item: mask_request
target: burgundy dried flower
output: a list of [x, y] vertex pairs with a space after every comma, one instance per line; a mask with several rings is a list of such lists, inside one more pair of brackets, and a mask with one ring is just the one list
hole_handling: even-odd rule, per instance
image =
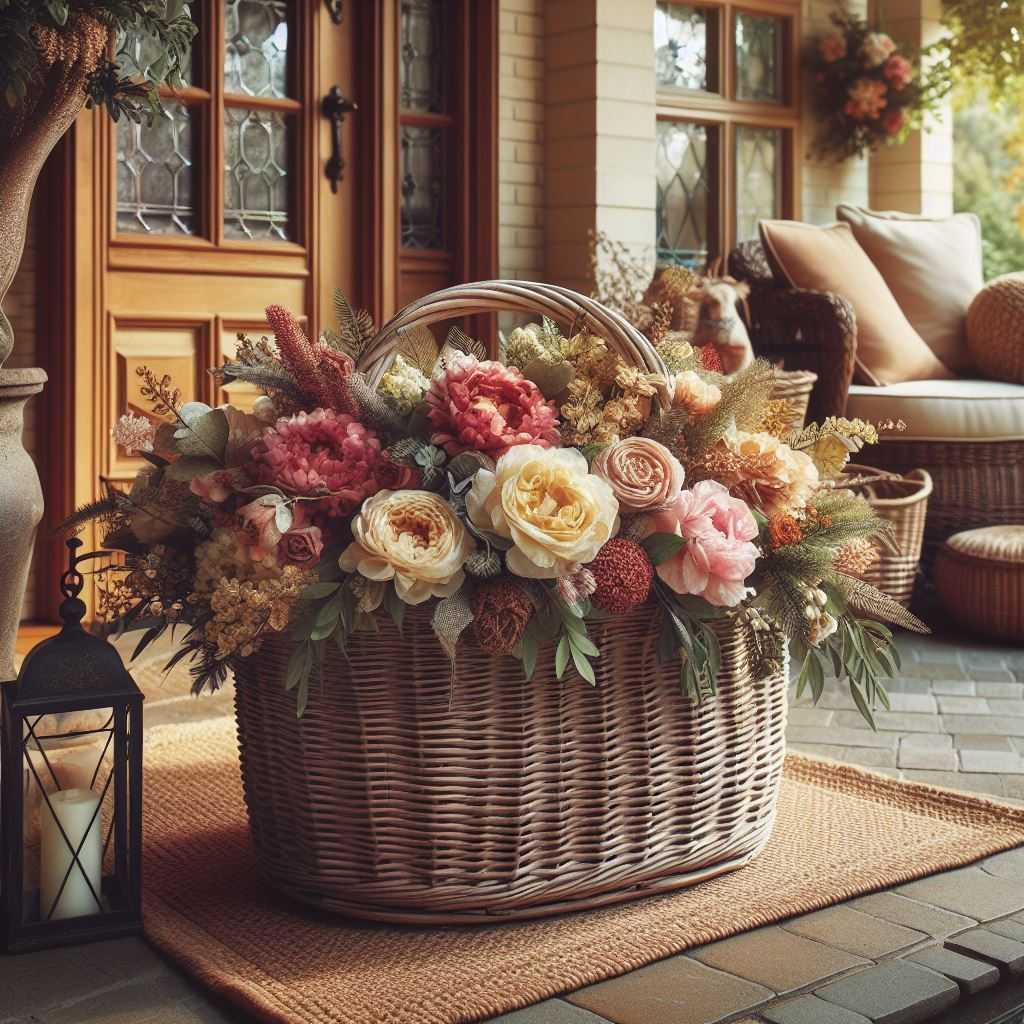
[[605, 544], [588, 566], [595, 580], [596, 586], [592, 596], [594, 604], [614, 614], [623, 614], [647, 599], [653, 582], [654, 568], [642, 546], [635, 541], [625, 538], [615, 538]]

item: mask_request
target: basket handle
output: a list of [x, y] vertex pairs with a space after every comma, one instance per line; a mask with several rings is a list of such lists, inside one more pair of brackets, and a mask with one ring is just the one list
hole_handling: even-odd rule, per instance
[[672, 405], [667, 385], [670, 374], [663, 359], [648, 339], [619, 314], [593, 299], [567, 288], [526, 281], [493, 280], [457, 285], [431, 293], [409, 304], [388, 321], [367, 345], [358, 361], [358, 369], [364, 371], [374, 386], [378, 384], [397, 351], [401, 332], [416, 326], [424, 326], [449, 319], [499, 311], [510, 311], [544, 315], [564, 325], [571, 324], [579, 314], [585, 315], [590, 330], [603, 338], [626, 363], [650, 374], [659, 375], [664, 383], [656, 383], [660, 405], [665, 411]]

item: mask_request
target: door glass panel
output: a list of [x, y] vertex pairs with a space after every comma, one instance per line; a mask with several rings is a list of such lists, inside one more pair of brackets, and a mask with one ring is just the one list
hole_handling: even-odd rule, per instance
[[186, 105], [166, 102], [164, 111], [154, 117], [152, 125], [137, 124], [125, 117], [119, 123], [117, 133], [117, 231], [122, 232], [158, 234], [192, 234], [195, 228], [195, 213], [193, 203], [195, 173], [194, 158], [194, 128], [192, 116]]
[[782, 213], [782, 169], [783, 131], [779, 129], [767, 129], [736, 126], [736, 220], [737, 242], [758, 238], [758, 222], [762, 219], [778, 218]]
[[421, 249], [443, 249], [445, 244], [444, 173], [444, 132], [439, 128], [403, 125], [401, 129], [402, 173], [402, 212], [401, 239], [403, 247]]
[[654, 34], [656, 76], [658, 87], [715, 92], [718, 88], [715, 56], [717, 32], [717, 12], [694, 6], [662, 2], [658, 2], [655, 11]]
[[287, 81], [288, 63], [288, 29], [287, 4], [281, 0], [227, 0], [225, 14], [226, 39], [225, 54], [225, 89], [227, 93], [247, 96], [283, 98], [288, 95]]
[[763, 102], [783, 102], [782, 80], [782, 47], [784, 19], [776, 17], [737, 12], [735, 38], [736, 82], [736, 97], [740, 100]]
[[279, 112], [229, 107], [225, 112], [225, 149], [224, 230], [226, 238], [244, 240], [288, 240], [290, 236], [289, 203], [289, 118]]
[[402, 0], [401, 9], [400, 71], [400, 105], [403, 110], [439, 113], [445, 110], [445, 72], [447, 63], [445, 41], [445, 0]]
[[712, 221], [712, 208], [710, 200], [711, 168], [714, 147], [717, 143], [716, 129], [698, 124], [673, 121], [658, 121], [657, 127], [656, 172], [656, 191], [657, 257], [659, 263], [702, 267], [708, 260]]

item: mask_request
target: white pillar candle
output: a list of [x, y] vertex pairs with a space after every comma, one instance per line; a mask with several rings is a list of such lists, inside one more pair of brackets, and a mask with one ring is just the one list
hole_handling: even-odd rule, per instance
[[[40, 916], [45, 920], [73, 861], [72, 849], [81, 849], [50, 919], [54, 920], [98, 913], [101, 909], [93, 894], [100, 895], [102, 862], [102, 844], [98, 794], [88, 789], [69, 789], [50, 794], [49, 798], [53, 811], [52, 815], [44, 800], [40, 803], [41, 832], [40, 855]], [[70, 850], [61, 831], [61, 827], [72, 845]]]

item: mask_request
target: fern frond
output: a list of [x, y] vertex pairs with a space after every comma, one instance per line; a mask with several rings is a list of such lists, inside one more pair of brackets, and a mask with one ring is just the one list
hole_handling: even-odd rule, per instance
[[770, 364], [763, 360], [755, 360], [751, 365], [730, 378], [708, 375], [703, 375], [718, 385], [722, 397], [713, 410], [701, 417], [694, 419], [686, 434], [691, 451], [698, 456], [722, 438], [733, 424], [740, 430], [757, 431], [764, 419], [774, 384], [774, 371]]
[[446, 345], [472, 356], [482, 361], [487, 359], [487, 352], [483, 343], [466, 335], [459, 327], [453, 326], [449, 329], [446, 339]]
[[243, 382], [259, 388], [264, 392], [279, 394], [296, 404], [306, 406], [315, 404], [315, 398], [305, 393], [291, 374], [281, 367], [273, 367], [264, 365], [254, 366], [237, 363], [228, 363], [212, 371], [224, 384]]
[[118, 499], [117, 492], [112, 492], [100, 499], [82, 504], [59, 524], [56, 532], [63, 533], [74, 533], [87, 523], [116, 513], [121, 506]]
[[810, 643], [810, 625], [804, 613], [806, 598], [795, 581], [783, 572], [777, 572], [766, 566], [757, 602], [766, 614], [777, 621], [787, 636], [801, 639], [806, 646]]
[[861, 612], [879, 617], [914, 632], [926, 634], [931, 632], [927, 625], [892, 598], [867, 582], [843, 573], [833, 572], [828, 579], [842, 594], [851, 607]]
[[440, 354], [438, 345], [432, 331], [428, 327], [421, 325], [399, 331], [397, 350], [406, 360], [420, 370], [428, 379], [432, 376], [436, 362]]

